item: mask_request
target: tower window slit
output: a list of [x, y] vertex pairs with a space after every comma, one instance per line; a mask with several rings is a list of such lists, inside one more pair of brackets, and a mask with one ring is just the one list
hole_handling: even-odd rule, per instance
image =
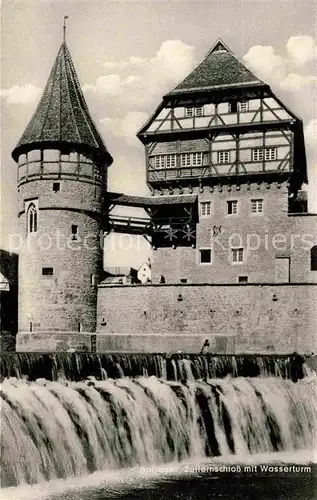
[[73, 225], [71, 226], [72, 236], [72, 240], [77, 240], [78, 232], [78, 225]]
[[42, 275], [45, 276], [53, 276], [54, 272], [54, 271], [52, 267], [43, 267], [42, 270]]
[[29, 233], [33, 233], [37, 232], [38, 223], [37, 210], [34, 204], [33, 203], [29, 205], [28, 212], [28, 231]]
[[311, 271], [317, 271], [317, 245], [316, 245], [311, 248]]

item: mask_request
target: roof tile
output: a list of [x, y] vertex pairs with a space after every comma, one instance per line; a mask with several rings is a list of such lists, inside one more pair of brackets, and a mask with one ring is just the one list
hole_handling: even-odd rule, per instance
[[172, 91], [167, 95], [171, 95], [186, 92], [194, 91], [202, 89], [210, 89], [222, 87], [247, 85], [250, 84], [263, 85], [263, 83], [236, 58], [229, 48], [225, 45], [223, 41], [219, 39], [200, 64]]
[[36, 110], [24, 133], [13, 152], [12, 156], [16, 160], [21, 152], [25, 152], [42, 143], [55, 147], [59, 145], [92, 149], [97, 153], [107, 158], [108, 165], [112, 163], [112, 157], [108, 152], [105, 144], [95, 125], [87, 107], [69, 51], [65, 43], [62, 43], [40, 101]]

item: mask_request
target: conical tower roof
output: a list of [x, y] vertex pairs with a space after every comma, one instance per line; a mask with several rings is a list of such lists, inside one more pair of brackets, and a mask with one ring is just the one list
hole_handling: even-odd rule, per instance
[[237, 87], [259, 85], [266, 85], [260, 80], [239, 61], [232, 52], [220, 38], [214, 45], [200, 64], [172, 91], [168, 95], [178, 94], [203, 90], [231, 87]]
[[107, 150], [106, 146], [91, 117], [81, 89], [77, 75], [67, 46], [64, 41], [60, 48], [42, 96], [35, 112], [25, 131], [12, 154], [13, 158], [17, 161], [19, 155], [32, 149], [41, 148], [59, 148], [74, 149], [78, 151], [90, 151], [97, 155], [109, 165], [112, 163], [113, 159]]

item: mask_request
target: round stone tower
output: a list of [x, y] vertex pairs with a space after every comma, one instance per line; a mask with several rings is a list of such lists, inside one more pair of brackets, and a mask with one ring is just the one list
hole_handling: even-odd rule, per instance
[[19, 332], [17, 338], [17, 350], [56, 350], [78, 348], [79, 344], [89, 351], [91, 334], [96, 330], [97, 285], [103, 274], [103, 218], [104, 198], [107, 187], [107, 169], [113, 161], [89, 113], [67, 46], [65, 41], [61, 46], [37, 109], [12, 155], [18, 166], [19, 215], [22, 243], [19, 258]]

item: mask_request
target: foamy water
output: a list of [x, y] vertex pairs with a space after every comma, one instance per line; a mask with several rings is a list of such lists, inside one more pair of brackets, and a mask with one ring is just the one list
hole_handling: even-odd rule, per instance
[[278, 451], [293, 451], [311, 449], [314, 445], [317, 418], [316, 397], [316, 378], [304, 379], [296, 383], [276, 377], [237, 378], [198, 380], [191, 379], [184, 383], [160, 379], [153, 377], [111, 379], [80, 382], [62, 381], [54, 382], [43, 379], [33, 382], [16, 379], [6, 379], [1, 386], [2, 408], [1, 436], [2, 450], [2, 486], [9, 487], [70, 478], [77, 485], [81, 477], [87, 477], [96, 470], [111, 476], [119, 469], [126, 471], [134, 467], [157, 467], [169, 463], [192, 460], [198, 463], [209, 457], [245, 456]]
[[[104, 493], [103, 498], [112, 498], [134, 488], [145, 489], [167, 480], [181, 480], [195, 478], [199, 475], [210, 474], [208, 467], [218, 469], [222, 466], [230, 466], [232, 471], [236, 471], [238, 466], [254, 466], [263, 464], [270, 465], [293, 465], [306, 466], [317, 462], [316, 451], [301, 450], [294, 452], [285, 452], [263, 453], [252, 455], [233, 455], [202, 459], [198, 461], [189, 460], [150, 466], [142, 466], [112, 471], [99, 471], [89, 475], [76, 478], [71, 478], [63, 480], [55, 480], [34, 485], [30, 485], [1, 489], [1, 500], [64, 500], [68, 498], [80, 500], [82, 493], [102, 489]], [[220, 476], [215, 472], [214, 479]]]

